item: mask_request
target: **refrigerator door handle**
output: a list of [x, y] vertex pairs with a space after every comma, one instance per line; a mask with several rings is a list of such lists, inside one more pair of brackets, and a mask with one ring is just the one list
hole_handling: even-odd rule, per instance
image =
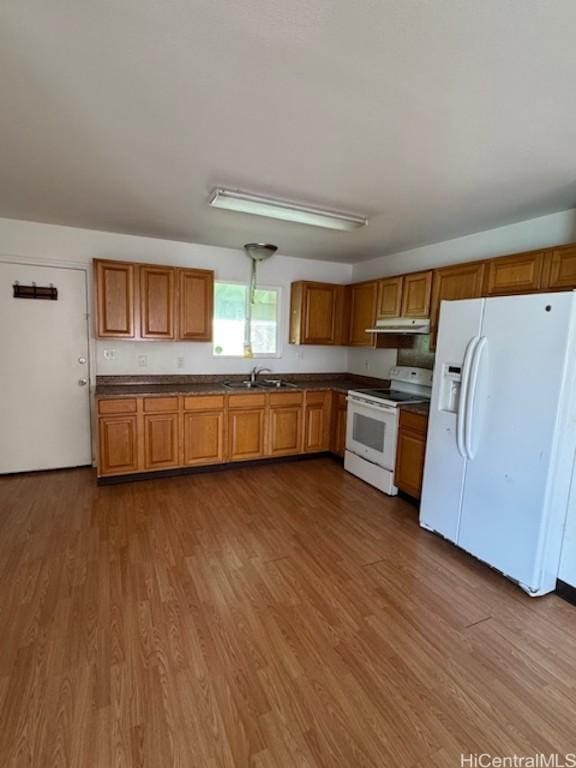
[[464, 445], [466, 457], [471, 461], [474, 457], [472, 442], [473, 417], [475, 397], [476, 393], [480, 367], [483, 351], [487, 343], [487, 338], [483, 336], [478, 338], [474, 350], [470, 367], [470, 378], [466, 398], [464, 433]]
[[465, 443], [465, 424], [468, 396], [468, 386], [470, 369], [474, 351], [479, 340], [479, 336], [474, 336], [469, 341], [466, 348], [462, 368], [460, 387], [460, 393], [457, 412], [456, 437], [457, 449], [462, 458], [467, 458]]

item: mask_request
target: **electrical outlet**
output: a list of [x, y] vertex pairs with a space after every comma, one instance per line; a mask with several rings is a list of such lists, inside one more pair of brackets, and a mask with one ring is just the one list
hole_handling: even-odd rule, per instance
[[185, 364], [184, 357], [182, 356], [178, 356], [176, 359], [176, 364], [178, 369], [184, 369], [184, 362]]
[[104, 359], [109, 361], [117, 359], [116, 358], [116, 350], [114, 349], [105, 349], [103, 353]]
[[370, 368], [370, 363], [369, 359], [365, 359], [364, 362], [364, 368], [367, 372]]
[[148, 358], [146, 354], [139, 354], [137, 358], [138, 367], [142, 368], [146, 368], [148, 365]]

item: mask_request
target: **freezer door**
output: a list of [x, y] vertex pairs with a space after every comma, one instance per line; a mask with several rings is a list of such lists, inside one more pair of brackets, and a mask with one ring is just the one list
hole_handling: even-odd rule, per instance
[[[571, 293], [560, 293], [487, 299], [481, 331], [482, 344], [478, 346], [472, 368], [465, 447], [469, 458], [464, 486], [458, 545], [520, 583], [529, 591], [539, 592], [548, 525], [548, 484], [559, 403], [565, 375], [566, 352], [571, 323], [573, 301]], [[557, 558], [560, 544], [555, 549]]]
[[484, 299], [443, 302], [441, 306], [439, 330], [435, 363], [420, 514], [420, 525], [435, 532], [456, 543], [458, 533], [462, 493], [466, 464], [464, 456], [463, 433], [457, 428], [463, 426], [462, 411], [463, 400], [460, 396], [467, 382], [464, 362], [469, 363], [474, 346], [479, 338]]

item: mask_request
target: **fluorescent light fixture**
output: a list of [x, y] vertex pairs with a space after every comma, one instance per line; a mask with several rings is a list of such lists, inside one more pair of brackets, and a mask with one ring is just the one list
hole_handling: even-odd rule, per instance
[[295, 203], [230, 189], [222, 188], [216, 188], [212, 193], [209, 200], [209, 204], [214, 207], [308, 225], [340, 230], [353, 230], [367, 225], [367, 218], [360, 216], [325, 210]]

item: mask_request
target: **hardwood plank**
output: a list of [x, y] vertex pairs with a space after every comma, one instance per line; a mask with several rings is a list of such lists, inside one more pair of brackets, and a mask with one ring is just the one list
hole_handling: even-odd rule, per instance
[[576, 610], [555, 596], [532, 600], [493, 571], [418, 527], [415, 507], [400, 499], [388, 498], [344, 472], [339, 464], [325, 457], [313, 461], [256, 467], [121, 486], [97, 487], [89, 469], [0, 478], [0, 619], [4, 628], [0, 670], [0, 765], [123, 766], [260, 766], [376, 766], [405, 767], [458, 765], [461, 753], [525, 754], [573, 751], [573, 725], [576, 706]]

